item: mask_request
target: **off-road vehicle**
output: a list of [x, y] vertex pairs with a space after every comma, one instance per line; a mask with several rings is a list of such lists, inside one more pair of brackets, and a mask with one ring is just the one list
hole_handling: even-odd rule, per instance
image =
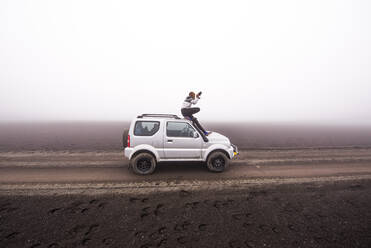
[[167, 161], [202, 161], [206, 162], [208, 169], [214, 172], [223, 172], [227, 167], [230, 160], [238, 154], [238, 150], [236, 146], [232, 144], [228, 138], [216, 132], [211, 132], [207, 137], [199, 130], [190, 121], [171, 114], [143, 114], [138, 116], [131, 122], [129, 130], [125, 131], [123, 136], [124, 154], [130, 161], [130, 167], [135, 173], [144, 175], [153, 173], [158, 162]]

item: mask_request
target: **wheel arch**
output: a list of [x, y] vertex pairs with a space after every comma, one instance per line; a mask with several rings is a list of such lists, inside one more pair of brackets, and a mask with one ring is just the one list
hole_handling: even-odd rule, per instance
[[157, 163], [159, 160], [159, 156], [157, 151], [152, 147], [148, 145], [141, 145], [134, 148], [136, 149], [132, 152], [132, 153], [129, 159], [131, 160], [133, 158], [137, 155], [144, 152], [148, 153], [154, 156], [154, 157]]
[[225, 149], [221, 148], [216, 148], [211, 150], [206, 154], [205, 161], [208, 161], [209, 156], [213, 153], [216, 152], [220, 152], [224, 153], [227, 157], [229, 159], [231, 159], [230, 155]]

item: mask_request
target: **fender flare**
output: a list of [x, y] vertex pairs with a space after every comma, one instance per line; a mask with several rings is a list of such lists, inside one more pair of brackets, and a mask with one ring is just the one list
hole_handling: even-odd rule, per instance
[[226, 146], [222, 144], [215, 144], [207, 148], [204, 154], [203, 155], [203, 161], [207, 161], [208, 156], [212, 153], [212, 152], [220, 150], [219, 151], [225, 152], [228, 158], [231, 159], [230, 155]]
[[135, 147], [132, 152], [129, 158], [130, 161], [136, 154], [143, 152], [147, 152], [152, 154], [155, 157], [156, 161], [157, 162], [158, 162], [160, 158], [158, 153], [154, 147], [146, 144], [142, 144], [142, 145], [135, 146]]

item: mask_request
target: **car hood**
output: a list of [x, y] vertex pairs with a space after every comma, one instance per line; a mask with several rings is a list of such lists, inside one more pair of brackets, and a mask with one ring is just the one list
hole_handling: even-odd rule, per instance
[[216, 132], [211, 132], [213, 133], [210, 133], [207, 137], [209, 141], [209, 143], [221, 143], [229, 145], [230, 144], [230, 140], [225, 136], [221, 134]]

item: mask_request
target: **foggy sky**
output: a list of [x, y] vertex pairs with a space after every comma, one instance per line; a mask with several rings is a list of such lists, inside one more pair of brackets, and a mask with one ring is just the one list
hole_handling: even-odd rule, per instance
[[1, 0], [0, 5], [0, 121], [19, 120], [35, 121], [42, 120], [128, 120], [140, 113], [180, 113], [181, 103], [190, 90], [203, 91], [203, 96], [198, 105], [202, 109], [198, 116], [200, 120], [245, 121], [304, 121], [350, 123], [371, 123], [371, 16], [371, 4], [370, 0], [254, 1], [73, 1]]

